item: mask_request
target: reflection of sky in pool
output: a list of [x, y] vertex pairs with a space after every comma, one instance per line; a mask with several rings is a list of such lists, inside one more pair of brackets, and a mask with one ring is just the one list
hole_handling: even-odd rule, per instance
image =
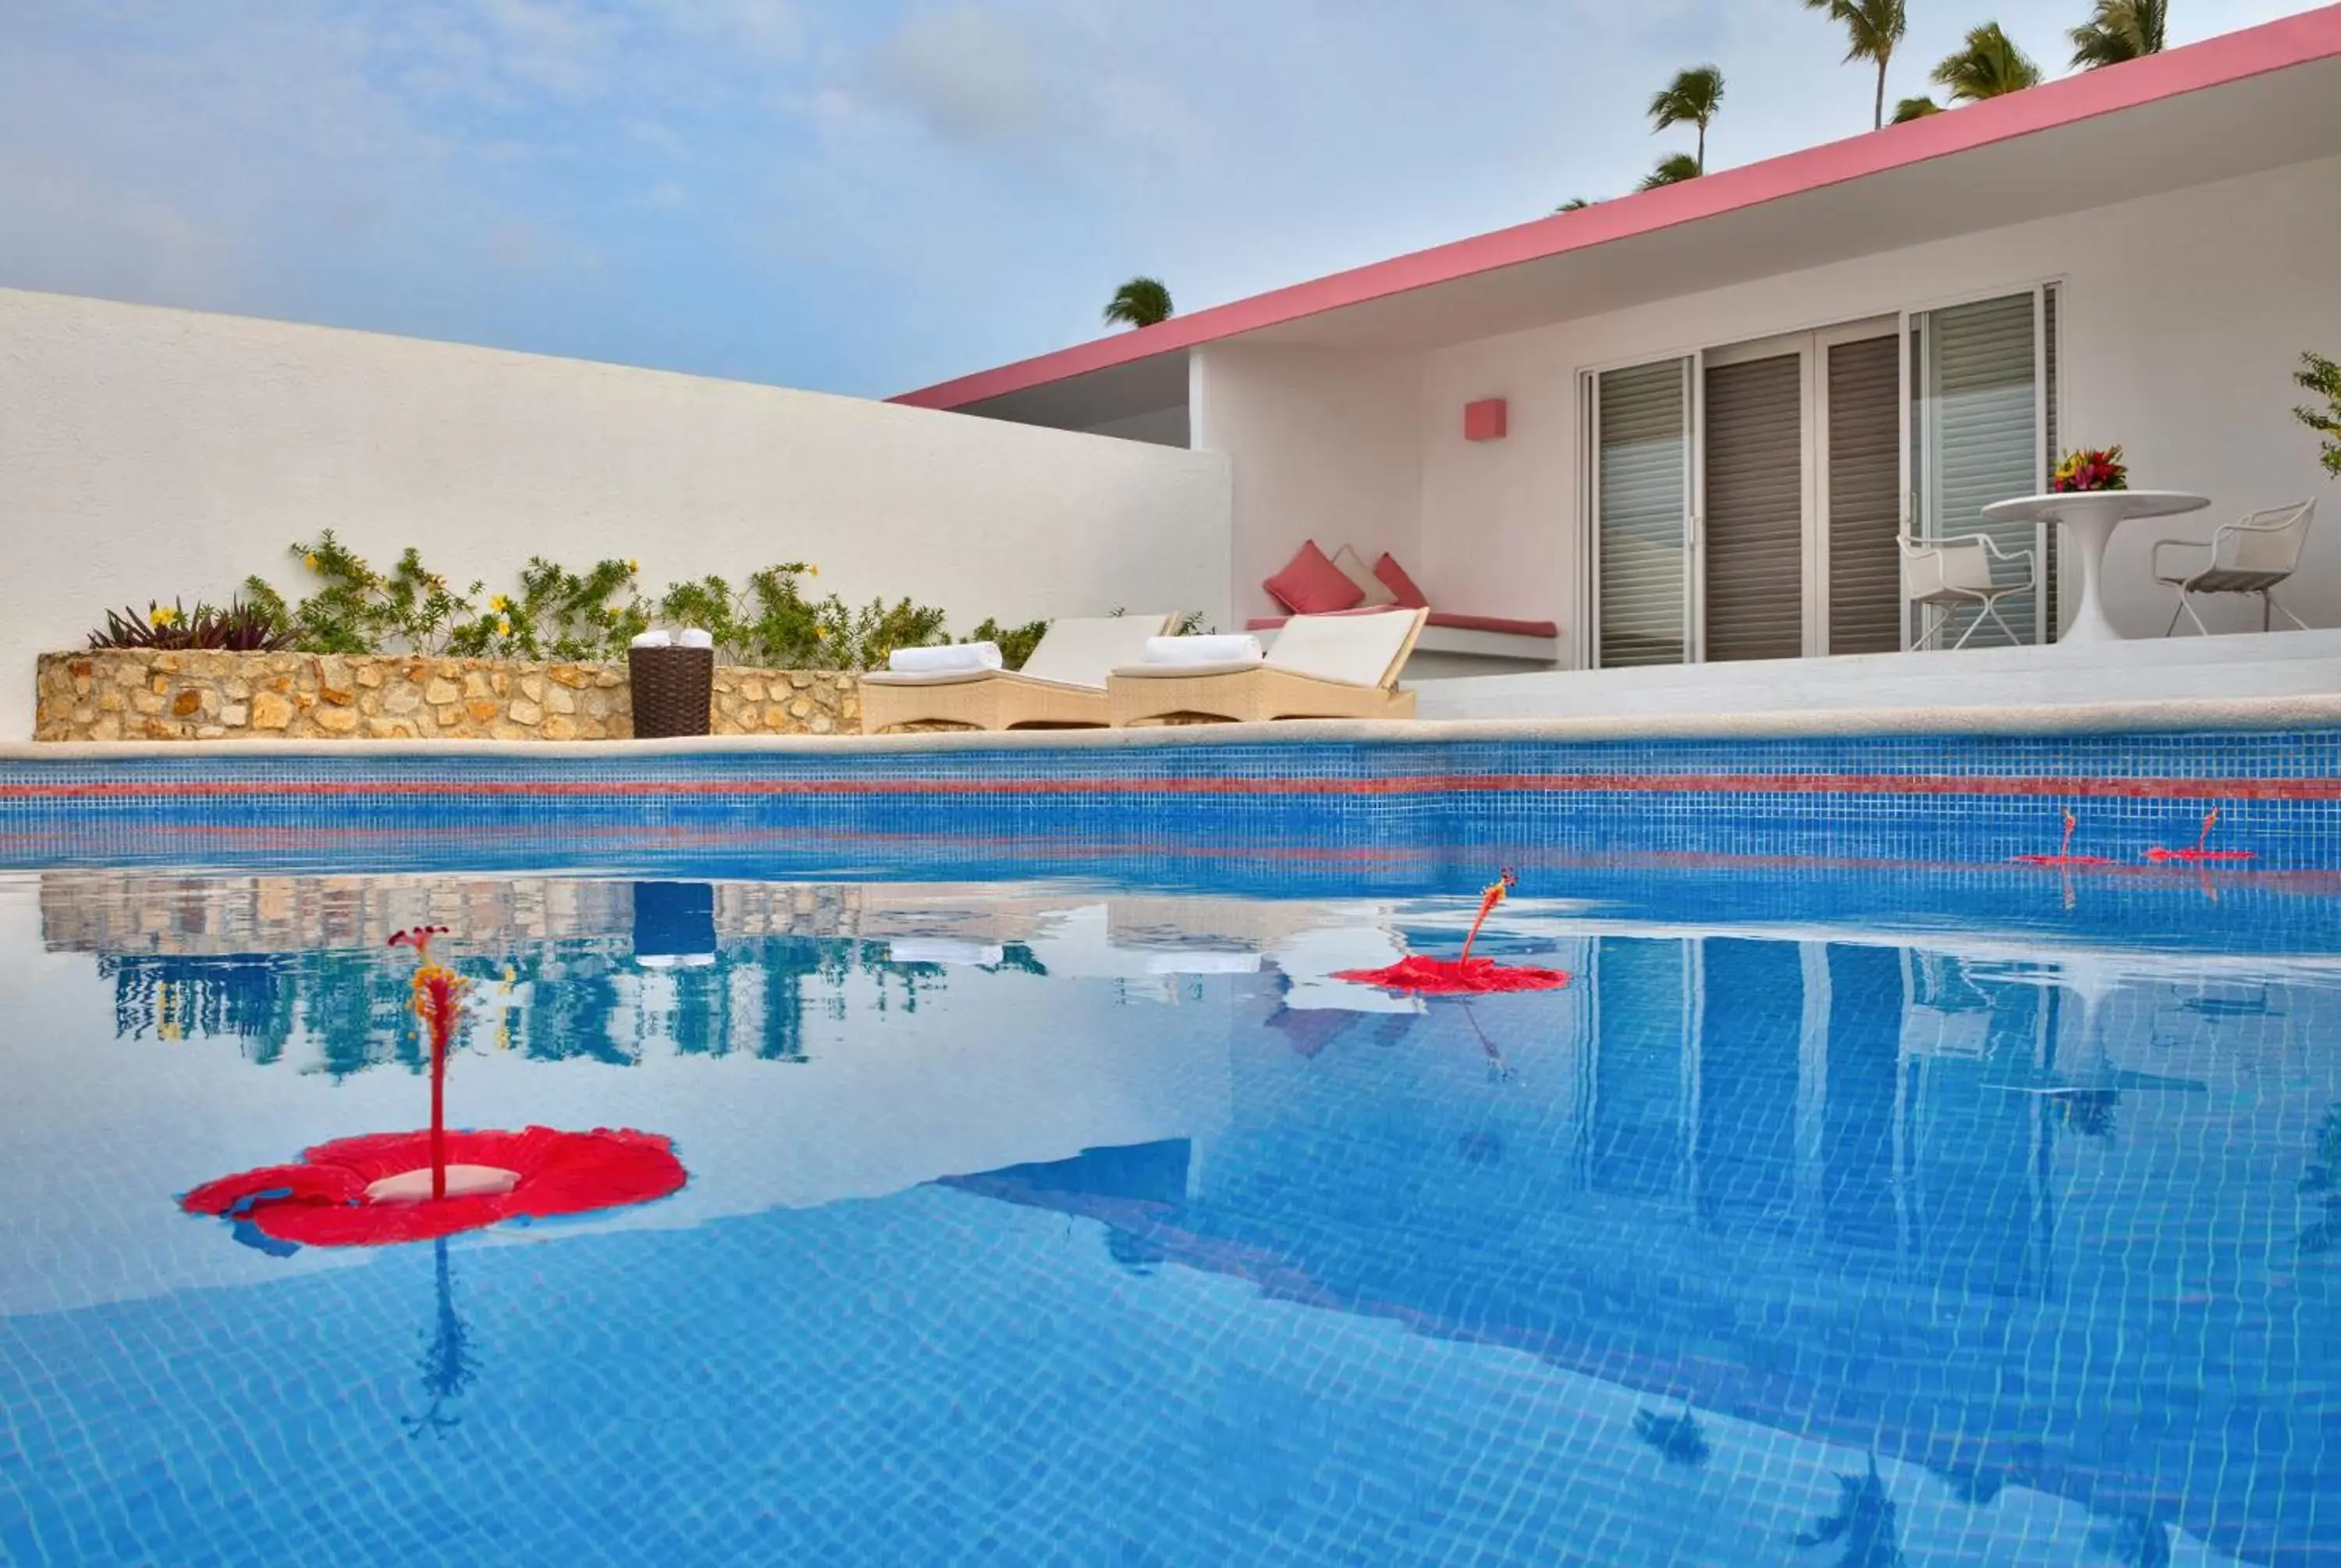
[[[1479, 951], [1572, 972], [1565, 991], [1468, 998], [1393, 997], [1331, 978], [1456, 944], [1476, 898], [1174, 896], [1091, 885], [700, 884], [448, 878], [157, 877], [76, 870], [0, 881], [9, 1139], [0, 1148], [0, 1560], [30, 1563], [2314, 1563], [2341, 1555], [2341, 959], [2329, 903], [2312, 894], [2208, 898], [2173, 882], [2135, 920], [2152, 948], [2120, 948], [2078, 908], [1959, 919], [1957, 894], [1908, 918], [1836, 918], [1787, 882], [1683, 875], [1565, 905], [1523, 894], [1492, 918]], [[390, 930], [430, 921], [473, 993], [447, 1097], [455, 1126], [638, 1128], [673, 1137], [690, 1185], [660, 1203], [378, 1251], [264, 1248], [174, 1206], [176, 1194], [334, 1137], [423, 1126], [428, 1084]]]

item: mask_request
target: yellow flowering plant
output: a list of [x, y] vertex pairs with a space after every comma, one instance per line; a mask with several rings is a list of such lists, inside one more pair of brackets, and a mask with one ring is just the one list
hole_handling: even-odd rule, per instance
[[[295, 543], [291, 551], [321, 583], [316, 590], [294, 604], [257, 575], [245, 581], [244, 595], [290, 630], [298, 650], [320, 653], [366, 654], [395, 650], [429, 654], [443, 650], [455, 624], [473, 611], [469, 597], [451, 590], [443, 576], [424, 567], [416, 550], [410, 546], [389, 572], [379, 571], [326, 529], [314, 541]], [[481, 585], [474, 582], [468, 592], [477, 594]]]

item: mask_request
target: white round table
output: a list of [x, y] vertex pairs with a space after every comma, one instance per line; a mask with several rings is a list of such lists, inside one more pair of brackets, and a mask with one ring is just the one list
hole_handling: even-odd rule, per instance
[[2210, 504], [2208, 497], [2191, 493], [2158, 491], [2103, 491], [2031, 496], [2007, 501], [1983, 508], [1982, 516], [1988, 521], [2029, 521], [2061, 524], [2067, 554], [2078, 562], [2082, 572], [2081, 590], [2071, 623], [2057, 638], [2061, 643], [2085, 643], [2123, 640], [2104, 615], [2100, 588], [2101, 559], [2115, 527], [2134, 519], [2172, 516], [2203, 510]]

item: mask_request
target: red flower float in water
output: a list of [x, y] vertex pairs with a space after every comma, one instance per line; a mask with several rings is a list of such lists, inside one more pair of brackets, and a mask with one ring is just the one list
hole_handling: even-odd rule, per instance
[[373, 1245], [437, 1238], [515, 1218], [546, 1218], [652, 1201], [680, 1189], [688, 1178], [667, 1137], [629, 1130], [561, 1131], [534, 1126], [522, 1130], [448, 1131], [444, 1125], [444, 1071], [461, 1014], [462, 978], [433, 960], [428, 945], [445, 928], [423, 927], [393, 936], [391, 945], [413, 947], [421, 962], [413, 981], [413, 1007], [431, 1045], [431, 1126], [427, 1131], [369, 1135], [336, 1140], [305, 1150], [297, 1163], [249, 1171], [204, 1184], [180, 1199], [185, 1212], [225, 1217], [274, 1243], [324, 1245]]
[[2058, 852], [2055, 855], [2026, 854], [2014, 857], [2016, 863], [2045, 867], [2082, 867], [2108, 865], [2113, 862], [2104, 858], [2090, 856], [2075, 856], [2069, 852], [2077, 822], [2077, 815], [2068, 809], [2063, 817], [2063, 836]]
[[2198, 863], [2243, 861], [2254, 858], [2254, 852], [2247, 850], [2213, 850], [2207, 848], [2208, 837], [2220, 818], [2221, 809], [2214, 808], [2204, 819], [2197, 844], [2190, 849], [2173, 849], [2159, 845], [2145, 850], [2145, 858], [2155, 863], [2178, 862]]
[[1458, 958], [1450, 961], [1411, 953], [1384, 968], [1335, 972], [1333, 979], [1416, 994], [1467, 995], [1549, 990], [1568, 986], [1571, 978], [1569, 972], [1527, 966], [1502, 966], [1489, 958], [1472, 958], [1469, 950], [1488, 916], [1517, 883], [1517, 874], [1506, 868], [1497, 881], [1483, 890], [1480, 906]]

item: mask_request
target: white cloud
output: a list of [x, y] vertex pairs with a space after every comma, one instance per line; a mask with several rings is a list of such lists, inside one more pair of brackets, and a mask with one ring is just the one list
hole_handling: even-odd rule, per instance
[[994, 14], [965, 3], [914, 12], [879, 46], [869, 65], [873, 87], [942, 138], [983, 144], [1011, 141], [1038, 134], [1051, 118], [1034, 57], [1023, 37]]
[[[1841, 31], [1795, 0], [1446, 0], [1438, 5], [1311, 0], [0, 0], [0, 283], [311, 319], [883, 392], [1088, 336], [1111, 285], [1141, 271], [1165, 276], [1187, 310], [1539, 215], [1567, 196], [1616, 194], [1684, 139], [1649, 133], [1648, 95], [1676, 68], [1712, 58], [1731, 82], [1710, 154], [1727, 167], [1868, 127], [1869, 75], [1841, 64]], [[1987, 10], [1919, 6], [1889, 91], [1914, 93], [1967, 23], [1994, 11], [2054, 73], [2086, 0], [1996, 0]], [[2310, 7], [2310, 0], [2188, 0], [2174, 19], [2186, 40]]]

